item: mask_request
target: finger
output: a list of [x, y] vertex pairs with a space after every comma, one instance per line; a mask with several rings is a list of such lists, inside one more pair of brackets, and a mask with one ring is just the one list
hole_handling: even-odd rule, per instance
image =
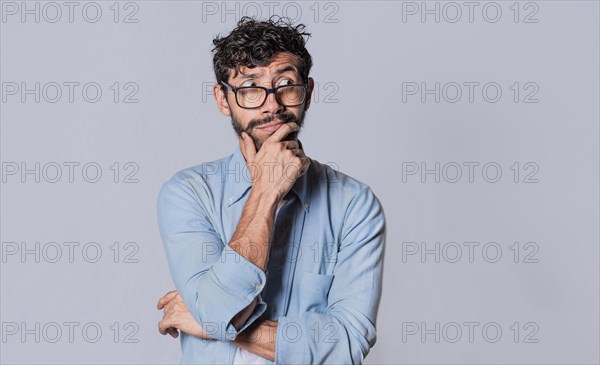
[[282, 141], [284, 137], [288, 135], [290, 133], [299, 130], [300, 128], [297, 123], [291, 122], [287, 122], [289, 123], [285, 123], [266, 140], [273, 142], [278, 142]]
[[167, 333], [167, 329], [171, 327], [170, 326], [167, 322], [167, 320], [163, 318], [163, 320], [159, 321], [158, 326], [159, 331], [162, 335], [166, 335]]
[[176, 290], [169, 292], [159, 299], [158, 303], [157, 304], [157, 309], [161, 309], [170, 301], [176, 296], [178, 295], [178, 291]]
[[172, 332], [176, 332], [179, 330], [173, 325], [175, 324], [173, 320], [169, 318], [169, 319], [164, 316], [163, 315], [163, 319], [158, 323], [159, 331], [162, 335], [166, 335], [168, 334], [175, 338], [177, 338], [178, 334], [176, 335]]
[[282, 142], [285, 148], [291, 150], [295, 150], [299, 149], [299, 146], [297, 141], [284, 141]]
[[295, 150], [294, 148], [295, 155], [299, 157], [305, 157], [305, 153], [304, 150], [300, 149], [301, 148], [296, 148]]
[[300, 176], [304, 175], [307, 172], [310, 165], [310, 158], [303, 156], [304, 157], [300, 157], [302, 163], [301, 172]]
[[172, 327], [167, 329], [168, 334], [172, 336], [173, 338], [177, 338], [179, 335], [179, 331], [175, 328]]
[[300, 159], [306, 158], [304, 151], [298, 148], [299, 149], [290, 149], [290, 151], [294, 156], [299, 158]]
[[247, 161], [248, 162], [254, 162], [257, 153], [256, 148], [252, 139], [246, 132], [242, 132], [242, 138], [240, 141], [240, 147], [243, 154]]
[[302, 150], [298, 149], [290, 149], [289, 151], [291, 152], [293, 156], [300, 157], [302, 156]]

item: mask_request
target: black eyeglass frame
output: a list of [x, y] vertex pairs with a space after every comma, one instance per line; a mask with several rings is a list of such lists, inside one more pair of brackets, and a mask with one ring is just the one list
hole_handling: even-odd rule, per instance
[[[281, 85], [274, 88], [268, 88], [260, 86], [244, 86], [237, 88], [232, 86], [224, 81], [220, 81], [224, 86], [230, 89], [234, 92], [236, 102], [240, 108], [247, 109], [255, 109], [259, 108], [264, 104], [268, 97], [270, 93], [274, 93], [278, 103], [287, 107], [293, 107], [298, 106], [302, 104], [306, 101], [306, 97], [308, 92], [308, 84], [304, 83], [299, 84], [295, 84]], [[242, 89], [258, 89], [256, 88], [262, 89], [266, 91], [265, 97], [260, 105], [253, 107], [245, 107], [240, 104], [237, 96], [237, 92]], [[290, 87], [293, 86], [300, 86], [304, 87], [305, 91], [302, 101], [297, 104], [289, 105], [284, 104], [280, 99], [277, 93], [278, 90], [285, 87]]]

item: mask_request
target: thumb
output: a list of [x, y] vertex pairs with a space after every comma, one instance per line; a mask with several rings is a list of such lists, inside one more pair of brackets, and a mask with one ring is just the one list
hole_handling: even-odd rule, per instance
[[242, 138], [240, 141], [240, 146], [242, 153], [244, 156], [247, 162], [254, 162], [257, 152], [254, 143], [252, 139], [246, 132], [242, 132]]

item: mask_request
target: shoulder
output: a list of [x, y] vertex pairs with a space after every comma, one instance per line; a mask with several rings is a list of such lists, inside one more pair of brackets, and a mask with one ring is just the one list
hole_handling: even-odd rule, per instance
[[311, 195], [319, 210], [325, 212], [341, 247], [348, 247], [356, 243], [360, 245], [366, 242], [371, 242], [375, 245], [383, 244], [383, 240], [373, 240], [373, 238], [384, 237], [386, 222], [383, 206], [369, 185], [362, 181], [338, 170], [335, 164], [324, 164], [311, 159], [311, 165], [314, 169], [312, 174]]
[[179, 195], [184, 195], [195, 198], [200, 198], [207, 195], [211, 195], [212, 190], [221, 188], [222, 174], [227, 171], [227, 167], [233, 156], [233, 154], [216, 160], [204, 162], [200, 164], [182, 169], [178, 171], [170, 178], [162, 184], [159, 195], [159, 200], [174, 194]]
[[360, 180], [340, 171], [336, 163], [323, 163], [311, 158], [311, 164], [312, 174], [310, 179], [311, 189], [315, 189], [318, 195], [326, 194], [331, 204], [334, 204], [345, 211], [346, 215], [353, 212], [360, 212], [374, 216], [380, 216], [383, 220], [383, 209], [379, 200], [369, 185]]
[[216, 160], [201, 163], [201, 164], [185, 168], [175, 173], [165, 184], [174, 183], [194, 183], [198, 181], [207, 182], [211, 182], [211, 180], [216, 178], [220, 179], [220, 175], [222, 171], [226, 171], [227, 167], [233, 156], [233, 154]]

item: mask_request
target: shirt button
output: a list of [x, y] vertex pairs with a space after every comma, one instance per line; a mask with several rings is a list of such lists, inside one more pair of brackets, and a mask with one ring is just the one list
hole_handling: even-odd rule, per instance
[[254, 283], [255, 289], [258, 290], [262, 289], [262, 285], [261, 287], [260, 283]]

